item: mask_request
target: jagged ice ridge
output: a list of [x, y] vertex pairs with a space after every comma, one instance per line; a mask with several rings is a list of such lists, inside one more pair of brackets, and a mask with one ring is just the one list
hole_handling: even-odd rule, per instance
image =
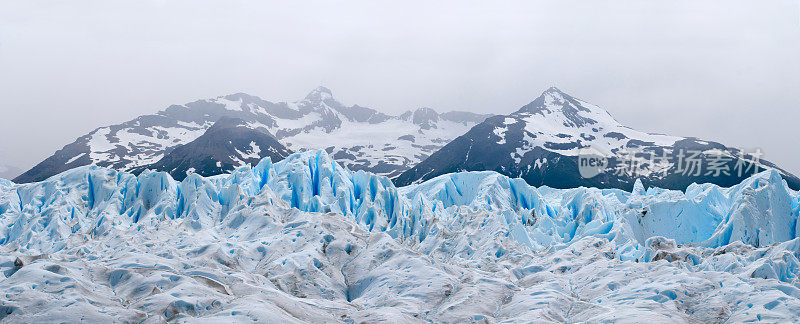
[[231, 174], [204, 178], [195, 174], [178, 183], [165, 173], [146, 171], [137, 176], [95, 166], [75, 168], [38, 183], [20, 184], [0, 180], [0, 295], [0, 318], [34, 321], [58, 319], [132, 321], [188, 320], [373, 321], [591, 321], [649, 319], [658, 321], [787, 320], [800, 316], [798, 215], [800, 211], [800, 193], [789, 189], [776, 170], [764, 171], [729, 189], [709, 184], [691, 185], [685, 192], [643, 187], [639, 181], [631, 191], [588, 188], [565, 189], [537, 188], [491, 171], [446, 174], [416, 185], [398, 188], [386, 177], [342, 168], [322, 150], [296, 153], [276, 164], [265, 158], [256, 167], [243, 166]]

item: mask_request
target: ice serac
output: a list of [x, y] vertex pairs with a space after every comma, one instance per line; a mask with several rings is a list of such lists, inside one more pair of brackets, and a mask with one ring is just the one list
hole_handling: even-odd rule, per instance
[[332, 212], [355, 218], [359, 224], [371, 230], [376, 229], [385, 230], [402, 212], [396, 189], [387, 178], [359, 171], [354, 173], [340, 166], [324, 151], [311, 151], [293, 155], [284, 162], [275, 165], [274, 177], [266, 181], [267, 186], [292, 207], [309, 212]]
[[715, 322], [727, 319], [738, 322], [763, 320], [786, 321], [800, 316], [800, 259], [800, 239], [797, 234], [800, 193], [792, 190], [776, 171], [763, 171], [728, 189], [711, 184], [693, 184], [684, 191], [662, 189], [636, 182], [631, 191], [580, 187], [569, 189], [530, 186], [524, 180], [489, 171], [449, 173], [418, 184], [397, 188], [385, 177], [342, 167], [323, 150], [297, 152], [276, 163], [268, 158], [226, 174], [209, 177], [192, 174], [177, 182], [167, 173], [148, 170], [136, 175], [95, 166], [78, 167], [38, 183], [18, 184], [0, 179], [0, 269], [1, 317], [10, 321], [90, 320], [111, 322], [172, 321], [278, 321], [282, 322], [387, 321], [419, 322], [524, 321], [534, 317], [555, 321], [597, 322], [642, 320]]
[[[638, 179], [645, 185], [671, 189], [684, 190], [693, 183], [712, 183], [725, 187], [736, 185], [759, 170], [776, 169], [794, 190], [800, 190], [800, 178], [763, 159], [758, 152], [747, 152], [712, 141], [647, 133], [622, 125], [605, 110], [553, 87], [548, 89], [531, 102], [511, 114], [491, 117], [459, 136], [418, 164], [393, 179], [398, 186], [421, 182], [443, 174], [461, 171], [494, 171], [512, 177], [524, 178], [530, 185], [560, 188], [589, 187], [628, 189]], [[589, 154], [607, 159], [606, 167], [592, 177], [583, 176], [579, 170], [580, 156]]]
[[749, 179], [730, 189], [730, 208], [721, 220], [720, 227], [707, 244], [713, 246], [725, 245], [737, 241], [756, 246], [765, 246], [790, 240], [796, 237], [798, 233], [798, 226], [797, 195], [792, 195], [785, 182], [777, 171], [771, 170]]

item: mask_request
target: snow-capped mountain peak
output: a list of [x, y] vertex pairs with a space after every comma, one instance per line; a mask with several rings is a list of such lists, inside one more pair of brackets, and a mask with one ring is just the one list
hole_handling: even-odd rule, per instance
[[[628, 188], [640, 177], [646, 185], [682, 189], [692, 183], [710, 182], [726, 186], [740, 182], [744, 175], [732, 175], [742, 151], [717, 143], [688, 138], [642, 132], [620, 124], [606, 110], [551, 87], [527, 105], [508, 115], [489, 118], [397, 178], [396, 183], [404, 185], [432, 178], [438, 175], [461, 170], [473, 171], [492, 170], [514, 177], [522, 177], [532, 185], [547, 185], [561, 188], [583, 186]], [[690, 153], [707, 160], [714, 159], [712, 152], [724, 151], [727, 177], [709, 176], [707, 170], [692, 177], [686, 176], [685, 163], [680, 157]], [[584, 178], [578, 172], [579, 157], [587, 153], [601, 155], [610, 162], [600, 177]], [[800, 187], [800, 179], [781, 170], [792, 187]], [[765, 161], [759, 169], [776, 168], [773, 164]]]
[[567, 94], [555, 87], [551, 87], [534, 100], [517, 111], [509, 115], [510, 119], [505, 124], [518, 123], [523, 124], [528, 136], [524, 139], [528, 147], [540, 146], [557, 151], [561, 154], [572, 156], [578, 155], [581, 149], [589, 148], [608, 156], [613, 155], [615, 151], [627, 146], [631, 140], [660, 145], [671, 145], [682, 138], [678, 137], [644, 133], [624, 126], [614, 119], [609, 112], [602, 108]]
[[330, 89], [323, 86], [319, 86], [313, 90], [306, 96], [304, 100], [315, 102], [324, 101], [329, 99], [333, 99], [333, 95]]
[[618, 126], [619, 124], [607, 111], [599, 107], [571, 96], [552, 86], [544, 92], [532, 102], [524, 106], [513, 114], [521, 116], [527, 115], [532, 116], [539, 115], [541, 119], [551, 124], [559, 126], [580, 128], [591, 125], [608, 126]]

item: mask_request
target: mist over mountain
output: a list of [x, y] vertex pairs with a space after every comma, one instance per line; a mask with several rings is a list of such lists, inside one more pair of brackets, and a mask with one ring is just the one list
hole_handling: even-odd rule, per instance
[[16, 177], [22, 173], [23, 171], [20, 169], [16, 167], [8, 165], [0, 164], [0, 178], [7, 179], [12, 179]]

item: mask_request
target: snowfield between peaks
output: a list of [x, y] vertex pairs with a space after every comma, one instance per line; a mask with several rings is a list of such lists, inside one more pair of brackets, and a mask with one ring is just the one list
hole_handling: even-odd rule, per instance
[[634, 186], [633, 192], [580, 188], [564, 190], [529, 187], [524, 181], [489, 172], [464, 172], [441, 176], [414, 186], [397, 188], [385, 177], [343, 169], [322, 151], [299, 152], [274, 165], [267, 158], [253, 168], [243, 166], [232, 174], [205, 178], [193, 174], [178, 183], [166, 174], [146, 171], [138, 176], [93, 166], [76, 168], [39, 183], [20, 185], [0, 180], [0, 321], [15, 322], [89, 321], [96, 322], [412, 322], [698, 322], [793, 321], [800, 315], [798, 214], [800, 210], [800, 194], [787, 188], [776, 171], [765, 171], [736, 186], [693, 185], [684, 192]]

